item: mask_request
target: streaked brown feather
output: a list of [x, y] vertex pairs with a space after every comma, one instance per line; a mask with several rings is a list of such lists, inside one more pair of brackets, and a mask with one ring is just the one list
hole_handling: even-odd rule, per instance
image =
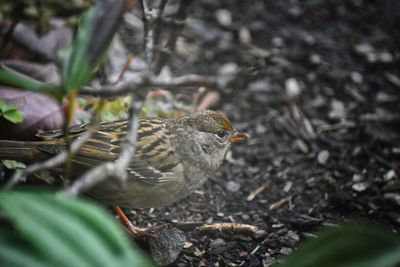
[[[171, 147], [170, 139], [172, 136], [168, 129], [167, 120], [152, 118], [143, 118], [140, 122], [136, 152], [132, 160], [128, 170], [131, 178], [135, 178], [146, 183], [153, 184], [157, 184], [161, 182], [166, 182], [164, 176], [180, 163]], [[120, 152], [127, 128], [127, 121], [117, 121], [100, 123], [92, 136], [79, 150], [75, 155], [73, 160], [78, 170], [89, 169], [98, 165], [106, 161], [115, 160], [118, 156]], [[38, 149], [54, 155], [65, 149], [66, 145], [63, 139], [64, 134], [51, 132], [47, 135], [57, 138], [43, 144], [38, 145]], [[78, 138], [82, 133], [88, 129], [88, 125], [82, 125], [71, 128], [71, 133], [73, 138]], [[41, 133], [42, 137], [46, 136], [46, 133]]]

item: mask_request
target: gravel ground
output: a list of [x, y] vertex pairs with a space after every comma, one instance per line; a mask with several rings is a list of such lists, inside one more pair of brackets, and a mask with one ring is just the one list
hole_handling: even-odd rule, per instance
[[187, 243], [173, 266], [267, 266], [291, 253], [303, 240], [313, 236], [316, 231], [324, 227], [348, 221], [378, 224], [398, 232], [400, 223], [399, 200], [400, 149], [399, 128], [400, 73], [399, 68], [398, 30], [392, 26], [398, 22], [400, 5], [397, 1], [318, 1], [209, 1], [204, 0], [194, 3], [182, 38], [178, 41], [177, 54], [170, 65], [175, 73], [193, 72], [202, 74], [235, 73], [237, 78], [220, 94], [221, 99], [217, 108], [227, 113], [239, 130], [247, 132], [251, 138], [248, 143], [235, 146], [221, 169], [205, 186], [183, 201], [165, 209], [136, 211], [132, 217], [137, 224], [146, 226], [168, 222], [184, 222], [191, 221], [203, 223], [233, 222], [258, 226], [258, 233], [219, 232], [214, 233], [194, 231], [187, 234]]

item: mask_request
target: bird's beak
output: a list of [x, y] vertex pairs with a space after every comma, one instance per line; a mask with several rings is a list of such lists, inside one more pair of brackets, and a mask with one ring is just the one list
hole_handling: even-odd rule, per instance
[[231, 143], [235, 144], [241, 142], [247, 141], [248, 139], [247, 135], [243, 134], [244, 133], [235, 132], [231, 138]]

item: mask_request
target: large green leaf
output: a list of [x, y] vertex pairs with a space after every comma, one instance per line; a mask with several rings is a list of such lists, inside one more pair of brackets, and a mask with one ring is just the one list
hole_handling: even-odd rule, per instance
[[70, 267], [81, 266], [152, 266], [149, 262], [127, 239], [119, 226], [111, 217], [98, 207], [92, 204], [79, 200], [47, 193], [9, 192], [0, 192], [0, 206], [1, 210], [15, 227], [11, 230], [0, 229], [0, 266], [39, 266], [43, 267], [52, 266]]
[[399, 266], [400, 262], [400, 239], [398, 235], [389, 232], [361, 226], [348, 225], [334, 228], [321, 233], [317, 238], [310, 240], [301, 248], [287, 259], [283, 264], [273, 265], [276, 267], [392, 267]]
[[125, 0], [98, 0], [96, 5], [87, 11], [83, 17], [79, 26], [78, 33], [71, 46], [60, 51], [59, 55], [62, 62], [62, 72], [64, 87], [66, 92], [79, 90], [84, 84], [86, 84], [96, 70], [104, 55], [104, 54], [112, 39], [122, 18], [125, 8]]
[[36, 80], [30, 77], [20, 73], [14, 70], [12, 70], [3, 66], [0, 66], [0, 83], [6, 85], [31, 91], [49, 94], [59, 99], [62, 97], [62, 93], [60, 90], [60, 88], [54, 85], [46, 84], [42, 82]]

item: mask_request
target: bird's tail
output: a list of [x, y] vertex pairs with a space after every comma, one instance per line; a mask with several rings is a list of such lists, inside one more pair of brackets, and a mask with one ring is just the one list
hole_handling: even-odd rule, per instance
[[36, 142], [22, 141], [18, 141], [0, 140], [0, 159], [4, 159], [24, 161], [29, 161], [39, 159], [37, 158], [44, 154], [38, 149], [37, 150]]

